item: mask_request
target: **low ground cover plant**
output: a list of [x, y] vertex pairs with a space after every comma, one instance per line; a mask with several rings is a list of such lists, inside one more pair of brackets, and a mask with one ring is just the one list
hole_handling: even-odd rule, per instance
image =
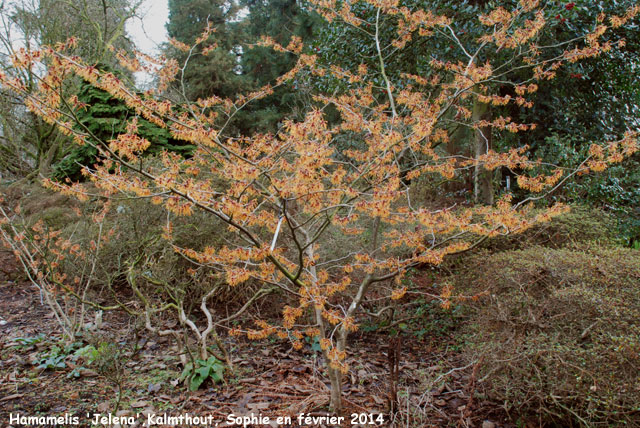
[[[640, 363], [640, 254], [637, 250], [617, 247], [608, 248], [592, 243], [582, 243], [561, 248], [536, 247], [487, 255], [476, 255], [469, 260], [468, 268], [454, 280], [463, 287], [486, 291], [487, 295], [472, 309], [466, 332], [466, 357], [477, 365], [480, 390], [483, 394], [501, 402], [510, 413], [540, 424], [555, 424], [559, 426], [609, 426], [623, 423], [632, 426], [638, 421], [640, 396], [640, 379], [637, 374]], [[472, 268], [474, 261], [482, 264], [482, 269]]]

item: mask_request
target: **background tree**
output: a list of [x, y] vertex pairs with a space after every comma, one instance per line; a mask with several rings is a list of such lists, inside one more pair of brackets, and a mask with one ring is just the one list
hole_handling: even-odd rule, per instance
[[[234, 31], [233, 21], [237, 19], [239, 9], [236, 1], [204, 0], [169, 0], [169, 16], [167, 26], [168, 37], [190, 47], [209, 24], [215, 29], [210, 38], [212, 45], [198, 44], [193, 50], [177, 48], [175, 44], [167, 46], [167, 55], [184, 65], [175, 87], [183, 96], [192, 101], [213, 96], [224, 98], [233, 96], [245, 85], [240, 75], [238, 59], [240, 42], [238, 33]], [[216, 47], [212, 51], [209, 47]]]
[[[91, 63], [102, 63], [119, 68], [115, 56], [110, 47], [131, 49], [131, 44], [126, 38], [125, 23], [135, 15], [140, 2], [132, 3], [122, 0], [84, 0], [78, 1], [22, 0], [9, 3], [3, 2], [0, 8], [0, 42], [2, 46], [0, 63], [5, 73], [19, 78], [31, 87], [36, 87], [38, 78], [46, 71], [47, 63], [40, 70], [19, 70], [11, 64], [11, 56], [21, 49], [31, 50], [64, 42], [73, 35], [79, 40], [74, 51]], [[57, 132], [56, 128], [20, 107], [24, 101], [4, 92], [4, 104], [11, 107], [2, 111], [3, 135], [2, 149], [10, 161], [5, 172], [21, 175], [48, 175], [54, 163], [72, 148], [67, 138]]]
[[[86, 82], [83, 82], [77, 95], [77, 100], [82, 106], [76, 114], [82, 128], [88, 130], [94, 139], [101, 141], [110, 141], [126, 131], [127, 123], [135, 118], [137, 120], [138, 134], [150, 142], [149, 147], [145, 150], [145, 154], [156, 155], [163, 151], [169, 151], [177, 153], [183, 156], [188, 156], [193, 149], [193, 145], [174, 139], [167, 130], [156, 125], [136, 115], [135, 111], [113, 96], [108, 92], [94, 87]], [[53, 177], [59, 180], [66, 179], [77, 181], [82, 179], [81, 171], [84, 166], [91, 166], [98, 161], [99, 153], [97, 149], [97, 140], [92, 144], [86, 144], [74, 148], [54, 166]], [[101, 70], [107, 70], [106, 66]]]
[[106, 64], [117, 69], [119, 65], [114, 54], [114, 50], [125, 49], [130, 51], [133, 47], [133, 43], [127, 38], [125, 27], [127, 21], [135, 16], [143, 0], [31, 0], [32, 4], [28, 7], [21, 7], [18, 12], [22, 19], [32, 25], [34, 34], [39, 34], [38, 43], [42, 45], [53, 45], [66, 41], [71, 35], [79, 39], [75, 52], [90, 62]]
[[[215, 30], [211, 38], [217, 49], [211, 51], [202, 45], [191, 51], [168, 47], [168, 55], [183, 64], [188, 56], [183, 77], [173, 86], [191, 101], [215, 95], [221, 97], [233, 97], [236, 93], [254, 91], [268, 84], [274, 85], [274, 93], [267, 97], [253, 102], [240, 111], [234, 112], [234, 117], [227, 129], [230, 134], [251, 134], [261, 131], [276, 132], [278, 123], [284, 118], [302, 110], [302, 104], [310, 102], [304, 95], [302, 82], [276, 86], [276, 79], [294, 66], [296, 61], [295, 56], [285, 52], [276, 52], [259, 44], [262, 37], [268, 37], [286, 46], [293, 37], [299, 37], [304, 43], [314, 38], [314, 28], [318, 23], [318, 16], [298, 2], [289, 0], [259, 1], [243, 1], [237, 4], [208, 1], [194, 2], [175, 1], [169, 2], [170, 10], [168, 26], [169, 36], [187, 45], [193, 43], [207, 24], [207, 17]], [[204, 49], [209, 52], [203, 56]]]
[[[263, 37], [269, 37], [279, 44], [285, 46], [296, 36], [306, 45], [314, 40], [322, 19], [303, 2], [294, 0], [242, 0], [241, 5], [248, 13], [239, 24], [244, 38], [240, 65], [243, 75], [255, 90], [268, 84], [273, 85], [279, 77], [294, 67], [297, 60], [296, 56], [287, 52], [278, 52], [258, 44]], [[259, 131], [276, 132], [278, 123], [285, 118], [295, 117], [300, 118], [306, 104], [310, 104], [308, 85], [302, 75], [297, 80], [286, 85], [276, 87], [273, 94], [248, 105], [246, 109], [239, 115], [243, 134], [247, 135]]]
[[[580, 146], [587, 151], [590, 141], [608, 137], [610, 131], [621, 133], [634, 121], [639, 104], [638, 32], [635, 23], [624, 27], [613, 28], [603, 39], [603, 43], [611, 43], [612, 49], [602, 54], [608, 60], [588, 59], [559, 70], [556, 77], [562, 84], [547, 84], [539, 82], [536, 94], [529, 103], [488, 106], [477, 100], [468, 100], [462, 106], [478, 118], [494, 115], [506, 115], [521, 123], [537, 123], [538, 127], [525, 135], [516, 135], [496, 129], [471, 129], [459, 120], [459, 112], [453, 104], [447, 115], [452, 138], [441, 148], [450, 155], [463, 154], [470, 157], [482, 155], [492, 143], [502, 147], [529, 146], [532, 157], [544, 154], [545, 140], [556, 133], [576, 143], [575, 135], [586, 136]], [[433, 2], [414, 1], [402, 3], [411, 8], [420, 7], [451, 16], [458, 24], [455, 32], [445, 29], [436, 29], [432, 37], [401, 41], [399, 35], [403, 30], [395, 17], [383, 17], [379, 34], [382, 55], [388, 63], [385, 72], [394, 87], [404, 87], [409, 83], [402, 73], [412, 73], [428, 78], [434, 74], [429, 62], [434, 59], [446, 62], [470, 61], [465, 52], [471, 52], [476, 40], [486, 32], [486, 27], [475, 18], [497, 7], [511, 8], [516, 6], [516, 2], [460, 1], [441, 0]], [[354, 21], [350, 23], [333, 22], [325, 25], [313, 48], [318, 52], [321, 61], [328, 66], [342, 60], [345, 67], [354, 73], [362, 62], [371, 70], [379, 70], [374, 37], [375, 7], [365, 2], [353, 7]], [[535, 42], [550, 54], [562, 55], [566, 42], [583, 36], [594, 28], [599, 14], [618, 14], [635, 4], [631, 1], [613, 2], [575, 2], [556, 1], [546, 3], [544, 14], [548, 24], [536, 35]], [[472, 188], [476, 202], [490, 203], [498, 192], [495, 174], [476, 168], [472, 177], [466, 172], [453, 178], [457, 181], [467, 181], [466, 187]], [[519, 96], [510, 82], [526, 79], [526, 75], [514, 69], [498, 87], [500, 93], [514, 100]], [[315, 82], [320, 89], [348, 92], [351, 85], [328, 74]], [[503, 50], [499, 52], [483, 49], [475, 59], [480, 64], [489, 61], [507, 61], [510, 53]], [[384, 87], [383, 75], [379, 71], [373, 76], [376, 86]], [[547, 158], [551, 162], [558, 162], [563, 158]], [[346, 38], [350, 43], [337, 43]], [[627, 46], [617, 45], [622, 39]], [[448, 186], [449, 191], [461, 186]], [[563, 115], [554, 114], [563, 110]]]

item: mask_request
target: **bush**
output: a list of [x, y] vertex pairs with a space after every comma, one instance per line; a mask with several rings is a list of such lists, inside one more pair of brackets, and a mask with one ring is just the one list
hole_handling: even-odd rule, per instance
[[596, 242], [602, 246], [609, 246], [618, 244], [616, 218], [601, 210], [574, 205], [569, 212], [554, 218], [550, 222], [538, 224], [521, 234], [506, 235], [493, 238], [486, 241], [482, 247], [492, 250], [502, 251], [529, 248], [533, 246], [543, 246], [553, 248], [559, 248], [569, 245], [590, 242]]
[[640, 422], [640, 281], [640, 251], [621, 248], [603, 248], [582, 244], [575, 248], [553, 249], [538, 246], [530, 249], [511, 251], [490, 255], [484, 254], [473, 256], [468, 262], [469, 269], [454, 278], [460, 284], [472, 284], [473, 292], [488, 291], [487, 297], [473, 310], [468, 328], [469, 336], [468, 359], [479, 361], [478, 379], [483, 390], [490, 398], [501, 401], [507, 410], [523, 415], [536, 415], [537, 423], [564, 426], [609, 426], [613, 423], [636, 427]]
[[[107, 298], [112, 294], [103, 292], [112, 287], [118, 288], [125, 281], [129, 266], [137, 259], [149, 260], [145, 270], [153, 276], [161, 278], [171, 284], [188, 289], [196, 300], [204, 291], [199, 289], [207, 284], [193, 284], [198, 277], [187, 271], [197, 266], [177, 254], [171, 246], [167, 246], [162, 238], [167, 221], [167, 212], [163, 207], [153, 204], [147, 199], [114, 200], [103, 221], [97, 223], [93, 217], [99, 213], [103, 198], [95, 197], [85, 203], [45, 188], [37, 184], [21, 184], [0, 189], [4, 199], [3, 205], [15, 211], [16, 217], [14, 224], [32, 232], [33, 227], [38, 224], [48, 232], [60, 231], [60, 237], [80, 246], [91, 259], [90, 263], [95, 262], [92, 292], [103, 295], [99, 298]], [[193, 216], [172, 218], [174, 242], [177, 246], [202, 249], [207, 246], [218, 247], [222, 243], [225, 229], [210, 216], [197, 211]], [[59, 264], [60, 272], [68, 278], [81, 277], [87, 273], [86, 257], [66, 257]]]
[[[2, 202], [12, 226], [5, 229], [7, 242], [26, 251], [21, 257], [30, 270], [30, 277], [41, 290], [56, 290], [47, 301], [55, 311], [67, 337], [72, 338], [81, 333], [90, 308], [103, 310], [123, 309], [130, 315], [137, 315], [151, 332], [177, 336], [181, 346], [188, 347], [195, 341], [200, 347], [200, 357], [206, 359], [211, 351], [206, 338], [211, 337], [211, 344], [223, 349], [221, 358], [229, 359], [224, 345], [216, 333], [214, 323], [223, 318], [222, 313], [232, 314], [243, 306], [243, 302], [260, 291], [256, 299], [265, 295], [265, 291], [255, 284], [234, 288], [227, 285], [213, 268], [195, 263], [175, 251], [185, 247], [203, 250], [208, 247], [217, 248], [223, 245], [226, 231], [215, 218], [200, 211], [192, 215], [173, 218], [165, 209], [144, 198], [112, 199], [106, 204], [98, 189], [93, 189], [91, 199], [85, 203], [75, 202], [72, 207], [56, 206], [67, 198], [35, 185], [11, 189]], [[194, 337], [185, 341], [181, 328], [159, 330], [168, 317], [173, 319], [172, 326], [187, 326]], [[167, 245], [165, 229], [170, 218], [172, 226], [172, 239]], [[218, 316], [212, 317], [210, 308], [225, 306], [228, 311], [214, 311]], [[56, 292], [62, 292], [73, 299], [58, 299]]]
[[[606, 210], [616, 222], [617, 234], [625, 246], [640, 245], [640, 156], [636, 154], [616, 165], [599, 174], [586, 174], [569, 181], [562, 191], [562, 197], [567, 200]], [[568, 164], [574, 167], [580, 164], [589, 147], [580, 136], [571, 138], [554, 135], [547, 138], [539, 153], [544, 161], [552, 163], [560, 159], [566, 160]]]
[[45, 227], [56, 230], [64, 227], [75, 220], [74, 209], [80, 207], [80, 203], [76, 200], [67, 196], [46, 189], [39, 185], [25, 182], [20, 182], [5, 186], [0, 186], [0, 196], [3, 200], [3, 205], [11, 209], [19, 207], [20, 216], [24, 218], [31, 226], [42, 220]]

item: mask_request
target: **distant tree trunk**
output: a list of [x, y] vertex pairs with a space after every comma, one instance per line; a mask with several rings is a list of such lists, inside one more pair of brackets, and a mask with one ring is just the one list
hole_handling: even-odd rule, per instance
[[34, 121], [34, 127], [37, 150], [37, 163], [34, 173], [36, 178], [39, 175], [48, 176], [51, 171], [53, 163], [57, 160], [56, 157], [62, 142], [62, 138], [57, 138], [55, 126], [44, 122], [44, 121], [31, 113]]
[[[492, 171], [487, 170], [476, 161], [474, 172], [474, 201], [478, 204], [492, 205], [494, 201], [494, 195], [492, 179]], [[475, 132], [474, 144], [475, 158], [476, 159], [485, 154], [492, 148], [492, 134], [490, 126], [489, 127], [477, 128]], [[491, 120], [491, 113], [490, 106], [475, 99], [473, 109], [473, 121], [487, 120]]]
[[60, 140], [54, 142], [45, 153], [42, 153], [41, 159], [39, 163], [38, 174], [47, 177], [50, 175], [54, 162], [57, 158], [57, 155], [61, 147], [62, 139], [58, 139]]
[[[449, 139], [446, 144], [446, 149], [448, 156], [455, 157], [463, 153], [463, 148], [468, 137], [468, 128], [459, 124], [455, 124], [453, 128], [450, 131]], [[460, 176], [446, 182], [445, 185], [445, 190], [449, 192], [459, 191], [465, 187], [464, 179], [461, 185], [460, 181]]]

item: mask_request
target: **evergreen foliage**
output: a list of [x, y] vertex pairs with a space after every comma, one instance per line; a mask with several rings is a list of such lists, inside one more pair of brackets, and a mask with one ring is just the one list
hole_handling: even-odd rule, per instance
[[227, 2], [219, 0], [169, 0], [169, 18], [167, 29], [169, 37], [187, 45], [192, 45], [209, 23], [216, 29], [209, 41], [214, 42], [218, 47], [204, 56], [203, 50], [205, 46], [199, 45], [191, 53], [181, 51], [171, 46], [166, 49], [168, 57], [176, 59], [182, 68], [186, 64], [183, 75], [174, 87], [190, 100], [214, 96], [225, 97], [231, 97], [243, 88], [243, 80], [239, 74], [237, 57], [239, 46], [239, 35], [232, 23], [238, 11], [238, 5], [234, 1]]
[[[532, 108], [509, 107], [497, 111], [523, 123], [538, 123], [537, 129], [525, 136], [517, 135], [517, 142], [507, 140], [506, 145], [527, 144], [535, 148], [556, 132], [564, 136], [585, 135], [585, 143], [595, 139], [602, 139], [624, 131], [630, 120], [638, 117], [640, 106], [640, 33], [636, 25], [614, 29], [603, 41], [612, 43], [613, 50], [603, 53], [605, 59], [593, 58], [578, 62], [558, 72], [557, 79], [562, 81], [562, 85], [540, 84]], [[418, 38], [410, 41], [404, 49], [398, 49], [391, 43], [397, 36], [397, 24], [393, 19], [381, 20], [380, 41], [386, 63], [386, 72], [396, 88], [404, 88], [410, 81], [401, 77], [400, 73], [412, 73], [428, 79], [434, 73], [429, 61], [434, 59], [446, 62], [470, 61], [450, 34], [443, 30], [430, 37], [428, 44]], [[342, 61], [354, 74], [360, 64], [366, 64], [369, 70], [378, 70], [379, 63], [372, 37], [376, 19], [374, 6], [360, 2], [354, 9], [358, 17], [367, 22], [357, 28], [339, 21], [324, 24], [313, 44], [314, 53], [318, 53], [326, 67]], [[553, 24], [540, 33], [538, 43], [560, 56], [565, 48], [561, 43], [581, 37], [595, 26], [600, 12], [609, 15], [618, 14], [636, 3], [632, 0], [600, 1], [550, 2], [544, 13]], [[476, 18], [498, 6], [510, 8], [513, 2], [478, 0], [439, 0], [427, 2], [423, 0], [408, 0], [401, 3], [410, 8], [423, 8], [455, 19], [460, 29], [455, 36], [464, 46], [473, 46], [486, 29]], [[328, 74], [314, 83], [319, 89], [327, 91], [338, 90], [347, 92], [352, 88], [347, 83]], [[485, 50], [475, 59], [478, 64], [507, 58], [506, 53]], [[499, 89], [503, 95], [516, 95], [511, 84]], [[373, 82], [375, 86], [384, 86], [382, 76], [378, 73]], [[516, 71], [505, 77], [505, 81], [516, 80], [520, 77]], [[345, 39], [351, 40], [348, 44], [336, 42]], [[625, 46], [618, 49], [618, 43], [622, 40]], [[499, 137], [509, 139], [509, 132]]]
[[[169, 0], [169, 21], [167, 28], [170, 37], [188, 45], [192, 44], [209, 22], [216, 29], [209, 41], [215, 43], [218, 48], [203, 56], [203, 46], [198, 46], [191, 53], [168, 47], [167, 52], [168, 56], [177, 60], [181, 66], [185, 64], [184, 76], [173, 88], [190, 100], [215, 96], [232, 98], [241, 93], [247, 93], [274, 82], [279, 77], [295, 66], [296, 58], [292, 54], [276, 52], [272, 49], [257, 45], [263, 36], [268, 36], [280, 44], [287, 45], [292, 37], [300, 37], [305, 44], [310, 43], [314, 36], [314, 29], [319, 26], [320, 18], [295, 0], [241, 0], [239, 4], [208, 0], [187, 1], [183, 0]], [[276, 132], [278, 123], [286, 116], [296, 116], [306, 101], [299, 82], [292, 85], [278, 86], [272, 95], [247, 106], [234, 117], [226, 131], [230, 134], [252, 134], [256, 132]], [[240, 18], [239, 9], [244, 11]]]
[[[121, 101], [102, 89], [97, 88], [84, 81], [78, 94], [78, 100], [87, 106], [76, 111], [82, 128], [86, 128], [92, 135], [104, 142], [116, 138], [118, 134], [125, 132], [127, 122], [137, 115]], [[139, 135], [151, 142], [151, 146], [147, 149], [146, 154], [156, 154], [164, 150], [175, 152], [185, 156], [190, 155], [194, 147], [181, 141], [175, 140], [166, 129], [161, 128], [140, 117], [138, 121]], [[81, 180], [81, 168], [86, 165], [90, 166], [96, 163], [98, 159], [98, 150], [89, 143], [75, 148], [54, 167], [53, 176], [59, 180], [68, 178], [73, 181]]]
[[[293, 37], [299, 37], [305, 45], [311, 44], [321, 25], [320, 17], [296, 0], [241, 0], [241, 4], [249, 13], [243, 21], [243, 28], [246, 39], [241, 62], [243, 74], [255, 89], [276, 81], [278, 77], [284, 74], [295, 66], [296, 57], [289, 53], [279, 53], [270, 48], [255, 45], [265, 35], [285, 47]], [[308, 101], [304, 89], [305, 83], [298, 78], [294, 83], [276, 88], [274, 94], [248, 106], [242, 116], [248, 120], [242, 126], [246, 133], [261, 131], [276, 131], [278, 123], [286, 117], [302, 118], [299, 113]]]
[[[130, 51], [134, 45], [126, 35], [125, 25], [137, 12], [140, 2], [125, 0], [17, 0], [8, 2], [0, 2], [0, 44], [2, 48], [0, 63], [0, 72], [13, 76], [16, 72], [9, 54], [25, 49], [30, 50], [65, 42], [72, 36], [77, 42], [66, 53], [80, 56], [91, 63], [107, 64], [124, 75], [131, 76], [116, 60], [115, 52], [121, 49]], [[20, 107], [23, 101], [3, 91], [0, 124], [1, 129], [0, 151], [3, 155], [0, 161], [0, 174], [8, 176], [33, 178], [39, 175], [48, 176], [52, 173], [52, 166], [72, 150], [68, 138], [44, 120]], [[35, 88], [50, 64], [46, 64], [42, 69], [28, 71], [27, 86]], [[65, 97], [74, 90], [65, 87]]]
[[[602, 41], [613, 47], [599, 57], [577, 62], [558, 70], [556, 78], [562, 84], [550, 84], [541, 80], [530, 108], [513, 104], [491, 107], [492, 115], [509, 117], [520, 123], [536, 123], [536, 129], [524, 134], [517, 134], [493, 129], [493, 145], [498, 149], [528, 146], [530, 155], [543, 158], [548, 163], [573, 162], [586, 154], [591, 143], [604, 140], [640, 124], [640, 32], [636, 23], [611, 30]], [[638, 209], [637, 174], [633, 173], [632, 160], [628, 160], [625, 165], [594, 177], [582, 177], [566, 188], [562, 196], [573, 201], [611, 210], [619, 216], [621, 232], [631, 246], [640, 239], [640, 213]], [[354, 74], [363, 63], [373, 72], [373, 86], [384, 87], [384, 81], [379, 71], [379, 63], [372, 37], [376, 21], [375, 6], [360, 2], [353, 8], [363, 23], [359, 28], [337, 21], [325, 24], [312, 45], [325, 67], [341, 62]], [[426, 44], [421, 38], [410, 41], [404, 49], [398, 49], [391, 43], [397, 36], [397, 21], [388, 18], [381, 21], [380, 40], [386, 63], [386, 73], [396, 89], [405, 88], [412, 81], [402, 77], [401, 72], [412, 73], [427, 79], [434, 75], [430, 60], [455, 63], [470, 61], [450, 34], [444, 30], [436, 32]], [[564, 43], [582, 36], [597, 25], [599, 14], [616, 15], [635, 4], [633, 0], [599, 1], [550, 2], [544, 12], [550, 24], [538, 37], [538, 43], [560, 57], [565, 49]], [[465, 47], [473, 46], [486, 29], [476, 18], [499, 5], [509, 10], [512, 2], [498, 1], [407, 0], [401, 3], [409, 8], [420, 7], [450, 16], [460, 24], [456, 37]], [[471, 131], [458, 122], [451, 111], [452, 145], [455, 153], [470, 154]], [[355, 86], [328, 73], [313, 82], [317, 89], [349, 94]], [[481, 50], [476, 60], [478, 64], [508, 59], [506, 51], [491, 51]], [[527, 79], [521, 71], [515, 70], [504, 76], [505, 83]], [[516, 98], [515, 87], [507, 83], [498, 88], [500, 95]], [[348, 45], [336, 41], [350, 39]]]

